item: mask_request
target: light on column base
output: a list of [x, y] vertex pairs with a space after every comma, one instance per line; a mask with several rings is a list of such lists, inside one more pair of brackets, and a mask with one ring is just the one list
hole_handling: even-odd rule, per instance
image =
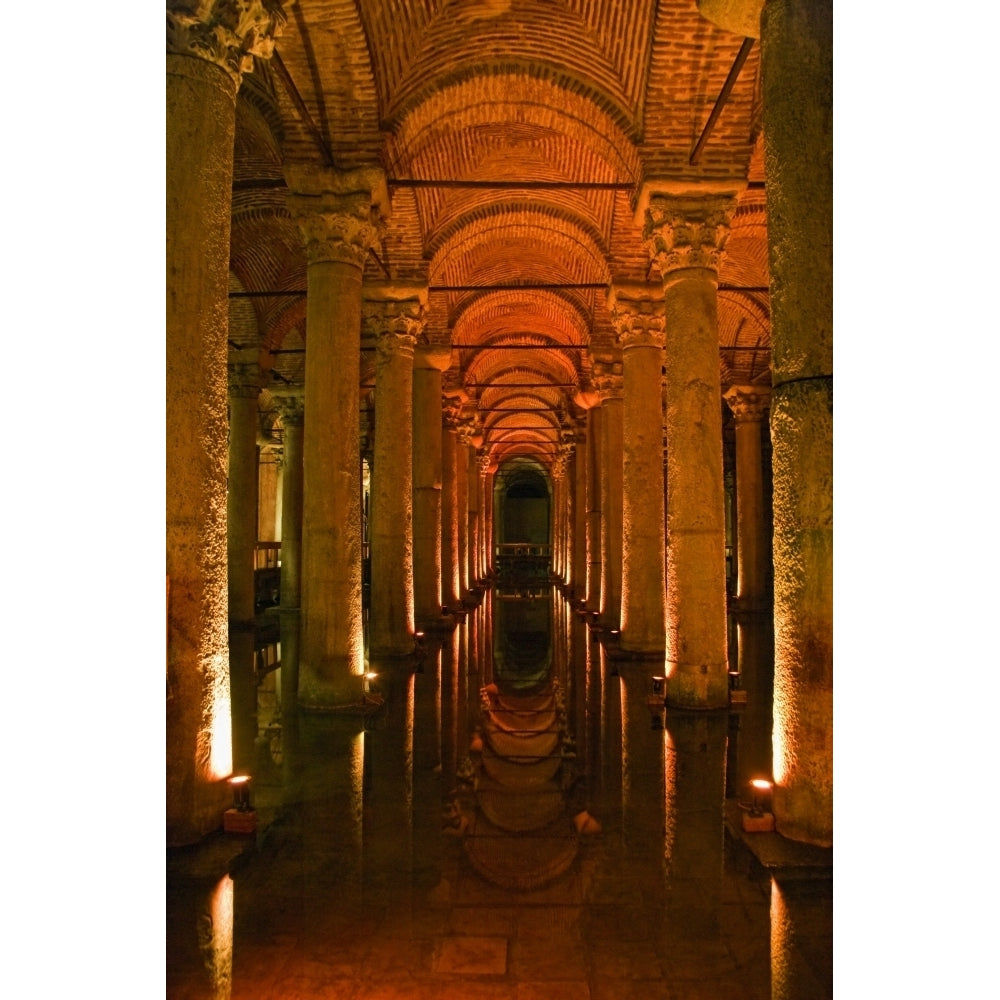
[[742, 830], [749, 832], [769, 832], [774, 830], [774, 817], [770, 809], [770, 800], [773, 786], [771, 781], [757, 778], [750, 781], [752, 799], [749, 811], [744, 813], [742, 817]]
[[250, 802], [250, 783], [251, 779], [249, 775], [234, 775], [228, 779], [233, 798], [233, 806], [223, 814], [223, 828], [226, 833], [236, 833], [247, 834], [255, 832], [257, 823], [256, 813]]

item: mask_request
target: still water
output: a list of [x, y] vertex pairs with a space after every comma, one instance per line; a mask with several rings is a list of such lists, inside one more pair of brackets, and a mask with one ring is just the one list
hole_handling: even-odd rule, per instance
[[317, 716], [282, 707], [280, 741], [271, 726], [252, 785], [260, 829], [248, 839], [220, 834], [193, 850], [170, 852], [167, 881], [167, 997], [184, 998], [519, 1000], [659, 1000], [807, 1000], [832, 996], [832, 891], [828, 872], [798, 868], [795, 879], [762, 866], [738, 832], [740, 788], [766, 755], [770, 717], [765, 702], [766, 630], [741, 621], [739, 657], [748, 698], [740, 712], [662, 712], [650, 699], [657, 663], [619, 659], [554, 587], [490, 591], [452, 632], [424, 638], [421, 654], [410, 660], [370, 664], [378, 709], [365, 716]]

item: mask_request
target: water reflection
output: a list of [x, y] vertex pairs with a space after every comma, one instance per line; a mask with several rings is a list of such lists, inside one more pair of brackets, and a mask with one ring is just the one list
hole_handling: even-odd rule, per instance
[[[830, 995], [830, 879], [795, 884], [772, 876], [743, 848], [738, 829], [725, 830], [727, 776], [757, 767], [763, 721], [721, 712], [664, 711], [651, 700], [651, 679], [663, 665], [620, 659], [551, 586], [492, 592], [451, 631], [427, 636], [416, 659], [378, 666], [381, 711], [367, 717], [297, 713], [284, 704], [281, 766], [272, 773], [275, 814], [262, 824], [255, 850], [223, 852], [226, 878], [169, 878], [168, 996], [192, 998], [417, 995], [474, 989], [438, 965], [443, 943], [465, 936], [504, 943], [506, 997], [524, 989], [537, 996], [570, 994], [582, 996], [661, 995], [719, 1000], [803, 1000]], [[752, 630], [741, 633], [741, 660], [749, 685], [766, 684], [764, 654], [751, 654]], [[255, 802], [267, 800], [268, 784], [255, 778]]]

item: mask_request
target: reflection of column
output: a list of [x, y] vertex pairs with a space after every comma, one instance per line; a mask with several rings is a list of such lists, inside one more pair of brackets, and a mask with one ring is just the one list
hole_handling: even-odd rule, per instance
[[166, 269], [168, 277], [166, 304], [166, 453], [166, 571], [169, 582], [167, 663], [169, 690], [166, 723], [167, 844], [192, 842], [219, 826], [229, 791], [219, 780], [230, 773], [232, 758], [227, 632], [226, 502], [226, 385], [228, 276], [236, 94], [244, 72], [251, 70], [254, 56], [268, 58], [285, 19], [279, 3], [249, 2], [237, 10], [216, 4], [202, 15], [191, 13], [190, 4], [168, 0], [166, 74]]
[[726, 391], [724, 397], [734, 413], [736, 454], [737, 566], [738, 579], [737, 596], [743, 602], [759, 603], [765, 596], [766, 570], [768, 554], [764, 521], [762, 467], [761, 427], [769, 399], [770, 389], [752, 386], [733, 386]]
[[688, 712], [673, 710], [666, 712], [665, 772], [666, 804], [665, 850], [666, 864], [665, 902], [667, 935], [701, 938], [718, 932], [724, 864], [724, 835], [723, 806], [725, 794], [725, 766], [728, 712]]
[[300, 684], [299, 703], [304, 707], [323, 707], [354, 702], [361, 696], [363, 665], [361, 475], [358, 447], [360, 432], [360, 339], [363, 266], [370, 248], [378, 243], [381, 227], [381, 206], [389, 204], [380, 172], [371, 169], [344, 173], [289, 164], [285, 170], [290, 189], [289, 208], [302, 230], [308, 264], [305, 396], [309, 417], [304, 432], [304, 482], [301, 592]]
[[387, 683], [384, 723], [365, 732], [365, 774], [363, 834], [364, 854], [364, 877], [366, 888], [392, 889], [393, 893], [405, 893], [411, 884], [413, 869], [413, 818], [414, 688], [416, 674], [408, 673], [386, 675]]
[[774, 809], [778, 832], [792, 838], [830, 846], [833, 835], [832, 780], [833, 675], [832, 420], [833, 400], [832, 301], [832, 0], [766, 3], [761, 21], [763, 113], [772, 317], [772, 392], [770, 426], [773, 449], [775, 678]]
[[272, 395], [282, 419], [282, 499], [280, 609], [281, 665], [281, 701], [283, 720], [287, 718], [287, 710], [295, 708], [298, 688], [301, 545], [302, 527], [302, 492], [303, 488], [302, 445], [304, 414], [304, 395], [302, 390], [286, 389]]
[[619, 626], [621, 615], [622, 548], [623, 394], [622, 364], [619, 359], [605, 362], [596, 362], [594, 366], [594, 383], [602, 399], [602, 416], [601, 423], [602, 493], [601, 502], [602, 518], [601, 541], [602, 564], [601, 573], [601, 624], [612, 629]]
[[228, 364], [230, 431], [229, 436], [227, 508], [230, 672], [234, 770], [248, 771], [254, 763], [254, 743], [258, 730], [254, 640], [255, 614], [255, 552], [257, 537], [257, 498], [258, 464], [257, 441], [260, 374], [257, 348], [239, 352], [237, 359]]
[[668, 697], [674, 706], [703, 708], [722, 707], [728, 703], [722, 432], [716, 289], [718, 261], [727, 236], [731, 198], [719, 196], [683, 196], [653, 192], [645, 213], [644, 239], [663, 276], [666, 326], [665, 371], [667, 458], [667, 638]]
[[622, 349], [623, 365], [622, 582], [621, 647], [632, 652], [663, 653], [665, 645], [664, 513], [662, 461], [662, 414], [663, 312], [662, 290], [639, 286], [614, 285], [608, 302]]
[[413, 447], [413, 356], [417, 337], [422, 328], [427, 289], [395, 285], [366, 287], [364, 294], [363, 317], [365, 327], [376, 336], [375, 385], [375, 459], [372, 473], [370, 523], [371, 567], [370, 656], [405, 656], [413, 650], [414, 612], [413, 578], [412, 489]]
[[458, 562], [458, 513], [456, 468], [457, 456], [457, 422], [460, 404], [448, 396], [442, 400], [442, 558], [442, 581], [441, 590], [443, 607], [454, 609], [460, 606]]
[[[664, 737], [662, 728], [653, 730], [654, 714], [650, 711], [651, 678], [643, 669], [629, 665], [629, 669], [623, 669], [620, 676], [622, 724], [621, 746], [622, 798], [622, 823], [624, 842], [627, 853], [632, 861], [644, 856], [648, 865], [657, 867], [649, 872], [650, 878], [657, 885], [663, 876], [664, 784]], [[655, 717], [659, 721], [662, 714], [662, 694], [661, 703]]]
[[828, 878], [788, 878], [774, 877], [771, 883], [771, 1000], [824, 1000], [834, 995], [832, 976], [833, 968], [833, 940], [832, 925], [833, 895], [832, 880]]
[[418, 346], [415, 356], [413, 379], [413, 552], [414, 612], [418, 625], [428, 626], [439, 621], [441, 613], [441, 505], [442, 483], [441, 384], [441, 372], [447, 368], [450, 361], [450, 349], [445, 347]]

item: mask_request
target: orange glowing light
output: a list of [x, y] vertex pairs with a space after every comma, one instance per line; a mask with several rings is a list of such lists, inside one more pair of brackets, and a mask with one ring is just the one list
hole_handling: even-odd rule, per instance
[[750, 784], [757, 790], [761, 792], [768, 792], [772, 787], [772, 782], [765, 779], [753, 779]]

